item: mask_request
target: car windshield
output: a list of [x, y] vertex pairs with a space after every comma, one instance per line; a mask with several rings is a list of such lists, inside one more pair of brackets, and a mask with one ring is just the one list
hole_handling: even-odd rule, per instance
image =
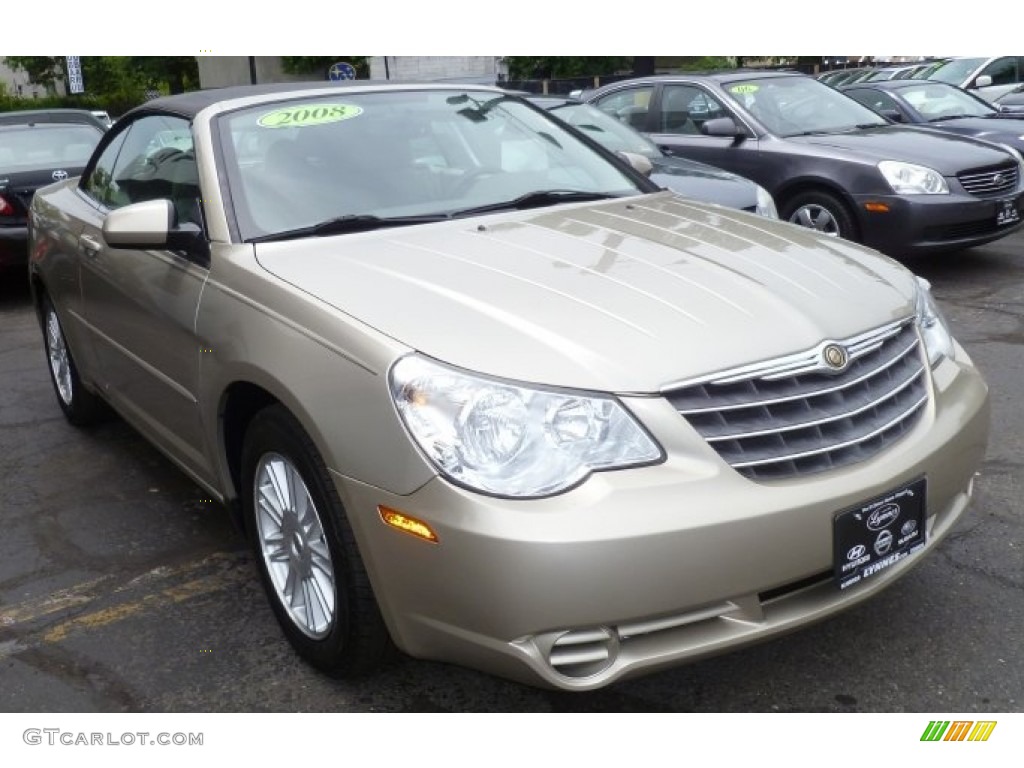
[[938, 67], [927, 75], [927, 79], [958, 85], [964, 82], [969, 75], [987, 60], [983, 58], [964, 58], [951, 60]]
[[657, 158], [663, 155], [652, 142], [620, 121], [590, 104], [565, 103], [549, 109], [551, 113], [583, 132], [606, 149], [613, 152], [623, 151], [639, 154], [649, 158]]
[[762, 123], [769, 132], [782, 137], [843, 132], [866, 127], [886, 125], [887, 121], [860, 103], [813, 78], [788, 76], [728, 82], [724, 87], [727, 94]]
[[351, 225], [379, 221], [411, 223], [504, 206], [555, 204], [560, 200], [636, 195], [643, 191], [625, 172], [572, 135], [555, 119], [517, 98], [499, 92], [445, 89], [350, 93], [269, 103], [226, 114], [220, 118], [221, 150], [240, 232], [245, 240], [295, 232], [343, 219]]
[[959, 117], [985, 116], [999, 114], [997, 109], [954, 86], [936, 82], [922, 82], [922, 83], [900, 89], [899, 94], [928, 121], [935, 121]]
[[69, 167], [81, 167], [85, 165], [94, 149], [102, 137], [102, 133], [96, 128], [88, 125], [67, 123], [27, 125], [0, 129], [0, 170], [25, 171]]

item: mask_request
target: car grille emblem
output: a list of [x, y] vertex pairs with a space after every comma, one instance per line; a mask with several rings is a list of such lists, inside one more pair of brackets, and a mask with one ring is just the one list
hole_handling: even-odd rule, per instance
[[838, 371], [844, 369], [848, 362], [848, 356], [846, 351], [842, 346], [835, 344], [829, 344], [823, 349], [822, 354], [823, 359], [830, 368]]
[[993, 176], [992, 182], [993, 186], [1001, 186], [1004, 184], [1005, 180], [1004, 176], [1000, 173], [998, 173]]
[[52, 174], [52, 179], [55, 181], [59, 181], [64, 180], [68, 178], [68, 173], [64, 170], [55, 170]]

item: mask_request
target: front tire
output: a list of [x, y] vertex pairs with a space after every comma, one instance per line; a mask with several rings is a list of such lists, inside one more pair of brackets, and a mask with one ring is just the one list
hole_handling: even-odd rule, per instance
[[782, 213], [782, 218], [790, 222], [832, 237], [839, 237], [850, 240], [858, 241], [855, 223], [852, 216], [844, 202], [834, 195], [827, 192], [814, 190], [797, 194], [787, 201]]
[[295, 418], [283, 407], [275, 404], [256, 415], [247, 431], [242, 454], [242, 491], [245, 520], [266, 592], [276, 617], [289, 641], [303, 658], [334, 677], [350, 677], [370, 672], [381, 663], [391, 644], [352, 531], [336, 489], [317, 448]]
[[77, 426], [87, 426], [101, 420], [105, 411], [103, 401], [84, 387], [79, 376], [77, 367], [66, 340], [60, 320], [52, 303], [48, 297], [44, 296], [42, 302], [43, 330], [45, 349], [50, 377], [58, 402], [68, 421]]

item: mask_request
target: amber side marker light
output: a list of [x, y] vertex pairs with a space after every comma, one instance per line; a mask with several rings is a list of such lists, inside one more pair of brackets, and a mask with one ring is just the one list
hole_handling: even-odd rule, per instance
[[380, 517], [385, 524], [396, 529], [432, 543], [438, 543], [439, 539], [430, 527], [422, 521], [393, 509], [379, 505], [378, 510]]
[[887, 204], [878, 202], [867, 202], [863, 205], [865, 209], [870, 212], [878, 212], [882, 213], [889, 212], [890, 208]]

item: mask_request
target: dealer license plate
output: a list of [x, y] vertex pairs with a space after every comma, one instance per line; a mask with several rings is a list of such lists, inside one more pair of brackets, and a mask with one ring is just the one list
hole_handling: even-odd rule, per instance
[[925, 546], [925, 500], [926, 480], [922, 478], [914, 482], [856, 507], [839, 513], [834, 520], [834, 578], [840, 589], [844, 589], [872, 576], [906, 558]]
[[996, 226], [1003, 226], [1020, 221], [1020, 214], [1018, 209], [1016, 200], [1003, 200], [997, 202], [996, 217]]

